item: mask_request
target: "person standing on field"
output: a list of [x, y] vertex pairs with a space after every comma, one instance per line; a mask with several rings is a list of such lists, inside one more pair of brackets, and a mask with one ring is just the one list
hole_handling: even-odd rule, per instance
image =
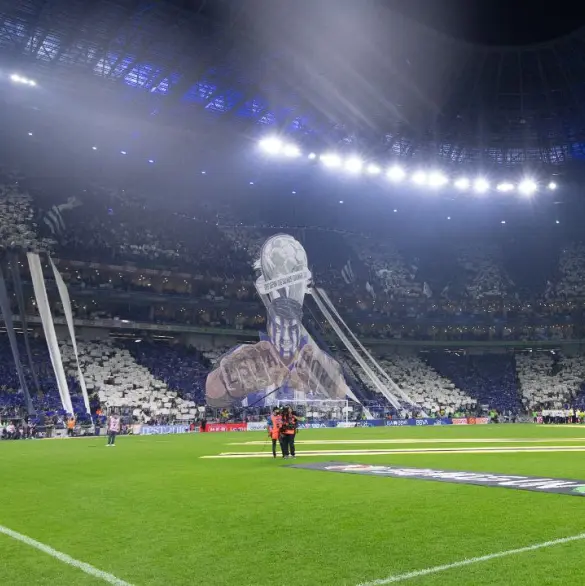
[[107, 447], [115, 447], [115, 442], [116, 436], [120, 433], [121, 425], [120, 417], [116, 414], [112, 414], [108, 419], [107, 424], [107, 428], [108, 440]]
[[280, 414], [280, 410], [277, 406], [273, 409], [273, 413], [270, 417], [268, 421], [268, 429], [269, 435], [272, 441], [272, 448], [273, 458], [276, 458], [276, 448], [277, 442], [280, 442], [282, 450], [282, 442], [280, 437], [282, 425], [282, 417]]
[[298, 420], [296, 415], [293, 411], [291, 407], [286, 407], [282, 416], [281, 443], [284, 459], [288, 459], [289, 457], [296, 458], [295, 447], [295, 438], [298, 426]]

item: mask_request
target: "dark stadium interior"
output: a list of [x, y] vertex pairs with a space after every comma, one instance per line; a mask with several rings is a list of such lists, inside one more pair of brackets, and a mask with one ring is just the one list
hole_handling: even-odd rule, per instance
[[[579, 441], [585, 410], [585, 9], [576, 2], [536, 3], [485, 0], [0, 0], [0, 440], [86, 436], [88, 447], [106, 430], [112, 447], [117, 435], [202, 434], [184, 450], [200, 477], [157, 476], [165, 489], [155, 496], [178, 502], [176, 484], [191, 490], [184, 516], [148, 518], [152, 532], [176, 527], [182, 538], [166, 542], [152, 576], [140, 573], [154, 540], [121, 543], [121, 555], [136, 556], [136, 584], [281, 584], [249, 554], [248, 581], [210, 577], [205, 543], [223, 549], [225, 575], [238, 570], [234, 551], [261, 544], [255, 523], [266, 502], [235, 494], [240, 482], [252, 485], [242, 459], [228, 469], [200, 458], [276, 458], [277, 440], [286, 459], [295, 457], [294, 438], [298, 429], [345, 427], [367, 427], [364, 443], [402, 425], [405, 443], [424, 438], [406, 427], [448, 425], [440, 442], [467, 442], [480, 453], [488, 442], [521, 443]], [[383, 540], [389, 528], [412, 529], [387, 519], [393, 499], [370, 492], [360, 502], [357, 476], [339, 527], [359, 528], [364, 506], [382, 519], [367, 532]], [[85, 517], [102, 529], [94, 508], [107, 509], [111, 526], [123, 508], [98, 472], [101, 465], [124, 479], [123, 460], [107, 461], [83, 474], [111, 500], [71, 501], [75, 522]], [[500, 548], [498, 541], [449, 557], [468, 561], [370, 582], [366, 586], [408, 580], [533, 549], [522, 540]], [[100, 580], [121, 586], [131, 585], [47, 547], [4, 527], [11, 519], [2, 504], [4, 480], [0, 483], [0, 540], [14, 538]], [[557, 501], [512, 501], [464, 521], [483, 528], [484, 518], [503, 524], [530, 518]], [[54, 442], [57, 468], [65, 462], [66, 485], [23, 493], [39, 504], [76, 487], [81, 450], [69, 461], [67, 442]], [[346, 554], [341, 546], [333, 557], [306, 567], [323, 581], [299, 572], [298, 584], [358, 584], [357, 573], [338, 581], [331, 560]], [[188, 466], [163, 452], [174, 442], [143, 437], [131, 449], [153, 449], [147, 472], [173, 465], [182, 474]], [[334, 521], [343, 499], [325, 482], [310, 486], [299, 509], [301, 543], [312, 521], [302, 507], [326, 492]], [[262, 431], [269, 429], [274, 449], [208, 439], [207, 431]], [[501, 472], [575, 477], [578, 464], [533, 470], [552, 444], [517, 469], [503, 456]], [[183, 555], [183, 518], [204, 537], [187, 537], [200, 565], [179, 576]], [[131, 508], [139, 519], [143, 500], [159, 486], [146, 475], [137, 482]], [[411, 550], [425, 556], [441, 540], [424, 524]], [[25, 568], [13, 549], [6, 558], [18, 561], [1, 571], [14, 586]], [[524, 584], [487, 571], [483, 581], [447, 581], [453, 584]], [[449, 510], [435, 504], [424, 522], [459, 516], [458, 502]], [[312, 452], [299, 441], [299, 455], [356, 457], [341, 448]], [[427, 509], [428, 495], [413, 491], [405, 514]], [[25, 443], [20, 462], [32, 474], [29, 446], [52, 442]], [[42, 576], [35, 584], [61, 583], [70, 575]], [[69, 550], [60, 518], [55, 545]], [[564, 534], [548, 534], [543, 547], [564, 543]], [[210, 526], [223, 536], [230, 522], [231, 541], [214, 541]], [[424, 563], [401, 553], [407, 571]], [[583, 514], [575, 507], [561, 516], [578, 522]], [[329, 504], [321, 502], [312, 513], [326, 517]], [[424, 564], [443, 563], [443, 555], [429, 555]], [[473, 442], [456, 425], [473, 427]], [[51, 469], [39, 467], [43, 481], [52, 479]], [[263, 483], [267, 468], [249, 473]], [[477, 550], [505, 552], [477, 558]], [[287, 403], [295, 413], [273, 411]]]

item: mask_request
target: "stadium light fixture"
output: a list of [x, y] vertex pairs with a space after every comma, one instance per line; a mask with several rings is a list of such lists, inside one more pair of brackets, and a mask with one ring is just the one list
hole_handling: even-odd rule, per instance
[[346, 161], [344, 167], [348, 172], [357, 174], [361, 172], [363, 167], [363, 163], [360, 159], [356, 158], [351, 158]]
[[341, 159], [338, 155], [332, 154], [323, 154], [319, 157], [321, 161], [325, 166], [334, 168], [335, 167], [340, 167], [342, 163]]
[[370, 164], [367, 168], [367, 173], [371, 175], [378, 175], [382, 172], [381, 171], [380, 167], [374, 164]]
[[489, 183], [486, 179], [482, 178], [478, 178], [474, 183], [474, 190], [478, 193], [484, 193], [488, 191], [490, 186], [489, 187]]
[[405, 172], [401, 167], [394, 165], [396, 166], [393, 166], [388, 170], [387, 175], [389, 179], [395, 182], [402, 181], [405, 177]]
[[497, 190], [500, 192], [505, 193], [510, 192], [514, 190], [514, 185], [510, 183], [505, 182], [497, 185]]
[[557, 185], [556, 183], [551, 181], [548, 185], [548, 189], [551, 190], [555, 190], [557, 189]]
[[283, 154], [287, 157], [294, 158], [299, 157], [301, 153], [300, 150], [297, 145], [293, 144], [285, 144], [282, 150]]
[[460, 190], [465, 190], [469, 189], [470, 185], [470, 180], [467, 178], [462, 177], [462, 178], [457, 179], [454, 183], [455, 187]]
[[97, 146], [92, 146], [92, 150], [96, 151], [97, 150]]
[[446, 176], [439, 172], [430, 173], [428, 178], [428, 182], [431, 187], [438, 188], [442, 187], [448, 183], [448, 180]]
[[31, 87], [35, 87], [37, 84], [34, 80], [21, 76], [18, 74], [12, 74], [10, 77], [11, 81], [14, 83], [23, 85], [27, 85]]
[[423, 185], [427, 180], [427, 174], [422, 171], [418, 171], [413, 174], [412, 179], [413, 182], [418, 185]]
[[260, 141], [259, 146], [263, 151], [267, 153], [272, 155], [279, 154], [283, 148], [283, 144], [281, 140], [275, 137], [270, 137], [264, 139]]
[[529, 196], [535, 193], [537, 189], [537, 184], [533, 180], [529, 179], [524, 179], [519, 185], [519, 192], [525, 195]]
[[309, 161], [310, 160], [314, 160], [315, 159], [317, 155], [313, 152], [311, 152], [308, 156]]

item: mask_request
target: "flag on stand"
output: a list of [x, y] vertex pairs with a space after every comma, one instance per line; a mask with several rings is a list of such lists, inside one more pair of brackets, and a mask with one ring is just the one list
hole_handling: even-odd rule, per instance
[[344, 280], [346, 284], [351, 284], [355, 279], [353, 271], [351, 264], [351, 260], [348, 260], [341, 270], [341, 275]]
[[374, 300], [376, 297], [376, 295], [373, 287], [369, 282], [366, 282], [366, 290], [371, 296]]

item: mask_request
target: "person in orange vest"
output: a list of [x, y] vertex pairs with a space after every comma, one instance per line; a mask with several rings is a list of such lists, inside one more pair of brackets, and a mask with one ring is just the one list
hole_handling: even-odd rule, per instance
[[73, 416], [68, 419], [67, 424], [67, 433], [68, 437], [73, 437], [76, 421], [74, 417], [75, 416]]
[[295, 458], [295, 438], [298, 426], [298, 420], [296, 415], [293, 411], [291, 407], [287, 407], [284, 411], [282, 417], [281, 440], [281, 444], [283, 452], [283, 456], [286, 460], [290, 457]]
[[[272, 439], [272, 448], [273, 458], [276, 458], [276, 448], [277, 442], [281, 442], [280, 443], [282, 449], [281, 435], [282, 421], [282, 417], [280, 413], [280, 409], [277, 407], [275, 407], [271, 416], [269, 417], [267, 426], [268, 426], [269, 437]], [[283, 454], [284, 456], [284, 449]]]

